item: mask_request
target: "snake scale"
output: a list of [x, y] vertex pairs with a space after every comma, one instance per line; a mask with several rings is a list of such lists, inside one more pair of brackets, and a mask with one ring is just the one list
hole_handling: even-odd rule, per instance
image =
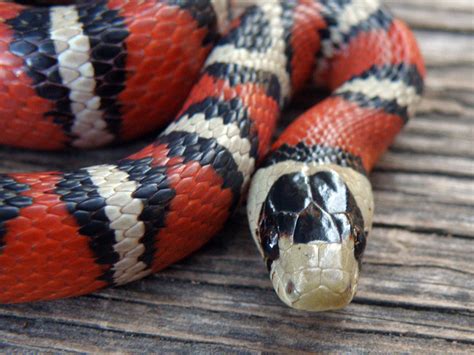
[[[138, 152], [116, 162], [67, 171], [0, 174], [0, 303], [15, 303], [55, 299], [86, 294], [108, 286], [125, 284], [160, 270], [194, 252], [215, 235], [248, 192], [247, 212], [251, 233], [268, 269], [275, 290], [282, 301], [294, 308], [318, 311], [347, 306], [356, 291], [361, 261], [371, 227], [374, 205], [368, 174], [412, 114], [423, 90], [424, 64], [412, 32], [375, 0], [138, 0], [82, 0], [72, 4], [54, 0], [55, 6], [41, 6], [40, 1], [0, 2], [0, 144], [35, 149], [91, 148], [107, 144], [118, 144], [165, 126], [154, 142]], [[309, 80], [332, 93], [298, 118], [270, 145], [281, 110]]]

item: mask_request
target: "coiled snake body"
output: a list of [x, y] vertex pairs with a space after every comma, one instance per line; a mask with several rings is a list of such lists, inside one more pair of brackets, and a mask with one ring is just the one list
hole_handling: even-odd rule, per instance
[[[291, 307], [312, 310], [340, 308], [350, 302], [356, 290], [360, 263], [372, 222], [373, 204], [370, 184], [366, 176], [407, 120], [422, 92], [425, 68], [412, 33], [374, 0], [256, 0], [233, 22], [242, 4], [223, 0], [101, 0], [79, 2], [75, 5], [45, 7], [0, 3], [0, 144], [49, 150], [67, 147], [91, 147], [128, 140], [157, 128], [171, 118], [176, 117], [149, 147], [115, 163], [93, 166], [73, 171], [14, 174], [0, 174], [0, 303], [11, 303], [53, 299], [82, 295], [110, 285], [121, 285], [157, 271], [186, 256], [206, 243], [221, 227], [247, 191], [253, 171], [260, 166], [251, 183], [247, 209], [251, 232], [270, 272], [272, 283], [280, 298]], [[280, 110], [311, 76], [317, 84], [333, 90], [331, 95], [294, 121], [268, 150]], [[224, 34], [216, 43], [218, 27]]]

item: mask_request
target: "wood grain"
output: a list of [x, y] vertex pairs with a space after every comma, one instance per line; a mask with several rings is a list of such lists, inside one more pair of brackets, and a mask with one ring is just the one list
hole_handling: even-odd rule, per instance
[[[379, 163], [371, 176], [376, 202], [375, 226], [367, 248], [359, 292], [351, 305], [342, 311], [313, 314], [292, 310], [282, 305], [274, 294], [262, 263], [250, 239], [243, 208], [239, 210], [221, 233], [198, 253], [160, 273], [127, 286], [69, 300], [21, 305], [0, 306], [0, 351], [102, 352], [107, 351], [140, 352], [245, 353], [276, 352], [440, 352], [474, 352], [474, 124], [474, 74], [473, 3], [469, 0], [388, 0], [388, 4], [394, 13], [408, 21], [415, 31], [426, 59], [428, 69], [427, 90], [417, 116], [408, 125]], [[149, 137], [131, 144], [87, 152], [38, 153], [7, 148], [0, 148], [0, 171], [62, 169], [112, 161], [142, 147], [153, 138]], [[316, 92], [310, 89], [299, 96], [284, 118], [285, 123], [313, 102]]]

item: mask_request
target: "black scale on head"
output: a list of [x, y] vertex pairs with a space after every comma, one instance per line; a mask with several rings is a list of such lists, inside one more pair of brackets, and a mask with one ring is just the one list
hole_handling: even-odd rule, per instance
[[288, 238], [295, 243], [306, 244], [315, 241], [322, 241], [330, 243], [340, 243], [350, 237], [354, 238], [355, 244], [355, 258], [360, 261], [366, 242], [366, 234], [362, 214], [350, 190], [338, 174], [331, 171], [321, 171], [309, 176], [298, 172], [281, 176], [272, 186], [262, 207], [258, 225], [258, 233], [268, 268], [279, 256], [278, 242], [280, 238]]

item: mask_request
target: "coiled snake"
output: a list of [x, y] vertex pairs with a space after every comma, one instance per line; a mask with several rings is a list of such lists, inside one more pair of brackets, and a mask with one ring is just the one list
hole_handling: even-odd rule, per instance
[[[34, 6], [0, 2], [0, 144], [48, 150], [70, 147], [88, 148], [110, 143], [117, 144], [158, 128], [172, 117], [176, 117], [149, 147], [115, 163], [93, 166], [73, 171], [0, 174], [0, 303], [12, 303], [54, 299], [85, 294], [110, 285], [122, 285], [157, 271], [197, 250], [219, 230], [250, 187], [247, 207], [251, 233], [266, 263], [276, 293], [289, 306], [309, 310], [324, 310], [342, 307], [351, 301], [357, 286], [360, 264], [371, 225], [374, 206], [367, 174], [410, 116], [421, 94], [425, 68], [413, 35], [402, 21], [393, 18], [376, 0], [274, 0], [234, 1], [219, 0], [85, 0], [72, 5]], [[279, 112], [310, 78], [333, 93], [293, 122], [269, 149]], [[249, 4], [242, 16], [236, 17]]]

